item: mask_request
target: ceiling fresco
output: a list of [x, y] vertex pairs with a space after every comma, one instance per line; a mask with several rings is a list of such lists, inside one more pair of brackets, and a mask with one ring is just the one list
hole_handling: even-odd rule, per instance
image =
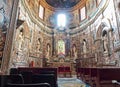
[[82, 0], [46, 0], [47, 3], [52, 6], [56, 8], [70, 8], [74, 6], [78, 3], [80, 3], [78, 2]]

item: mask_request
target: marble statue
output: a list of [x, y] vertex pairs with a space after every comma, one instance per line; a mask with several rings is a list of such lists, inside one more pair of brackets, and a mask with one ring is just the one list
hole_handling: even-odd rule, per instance
[[37, 52], [40, 52], [41, 46], [41, 40], [42, 39], [38, 38], [37, 43], [37, 47], [36, 48]]
[[18, 37], [18, 50], [20, 51], [22, 49], [22, 45], [24, 41], [23, 32], [21, 29], [19, 36]]
[[107, 34], [105, 34], [103, 38], [103, 43], [104, 49], [104, 53], [108, 53], [108, 43]]
[[46, 57], [48, 60], [49, 62], [50, 52], [50, 47], [51, 46], [47, 45]]
[[76, 46], [73, 46], [73, 51], [74, 59], [77, 59], [77, 53]]
[[86, 44], [86, 40], [84, 38], [83, 43], [83, 53], [86, 54], [87, 50]]

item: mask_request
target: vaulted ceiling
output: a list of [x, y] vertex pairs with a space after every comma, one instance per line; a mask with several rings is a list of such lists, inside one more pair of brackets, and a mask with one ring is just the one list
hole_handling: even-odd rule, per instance
[[78, 3], [80, 3], [78, 2], [82, 0], [46, 0], [47, 3], [52, 6], [56, 8], [70, 8], [74, 6]]

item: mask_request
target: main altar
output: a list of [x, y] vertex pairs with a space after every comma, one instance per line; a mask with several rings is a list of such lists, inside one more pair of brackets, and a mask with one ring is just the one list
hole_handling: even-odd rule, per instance
[[61, 54], [57, 57], [52, 57], [54, 58], [50, 61], [46, 61], [46, 67], [56, 68], [63, 67], [69, 67], [72, 74], [75, 74], [76, 66], [76, 62], [73, 58], [67, 57], [66, 58], [64, 54]]

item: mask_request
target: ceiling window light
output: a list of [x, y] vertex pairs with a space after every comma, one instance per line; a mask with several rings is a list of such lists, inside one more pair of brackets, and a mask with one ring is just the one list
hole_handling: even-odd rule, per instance
[[57, 23], [58, 27], [65, 27], [66, 25], [66, 15], [64, 14], [58, 14], [57, 19]]

